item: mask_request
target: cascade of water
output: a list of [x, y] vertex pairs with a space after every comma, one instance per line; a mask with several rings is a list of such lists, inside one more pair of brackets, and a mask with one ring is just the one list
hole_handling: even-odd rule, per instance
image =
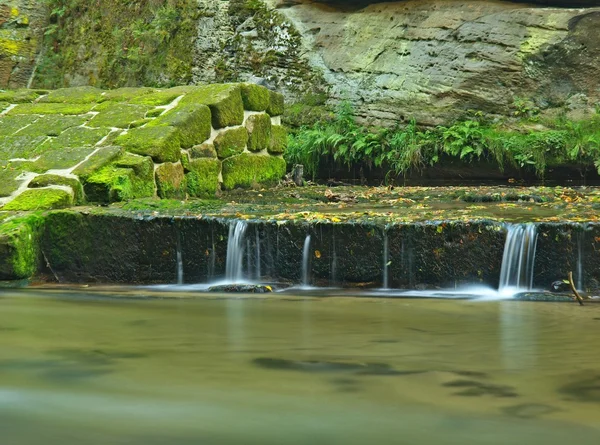
[[309, 265], [310, 267], [310, 252], [311, 236], [307, 235], [305, 239], [303, 251], [302, 272], [302, 284], [305, 286], [309, 286], [310, 276]]
[[387, 228], [383, 232], [383, 289], [389, 289], [389, 244]]
[[500, 292], [510, 289], [531, 289], [533, 285], [533, 276], [538, 233], [535, 224], [521, 224], [519, 225], [509, 225], [506, 240], [502, 262], [499, 288]]
[[258, 225], [255, 232], [256, 252], [255, 263], [256, 277], [257, 278], [255, 279], [260, 280], [262, 275], [261, 266], [261, 252], [260, 239]]
[[243, 263], [245, 247], [244, 243], [246, 230], [247, 230], [247, 222], [243, 221], [235, 221], [231, 223], [230, 222], [228, 239], [226, 265], [226, 281], [233, 283], [239, 283], [243, 278]]
[[183, 285], [184, 283], [183, 264], [182, 256], [181, 239], [179, 232], [177, 232], [176, 250], [177, 264], [177, 284], [179, 285]]

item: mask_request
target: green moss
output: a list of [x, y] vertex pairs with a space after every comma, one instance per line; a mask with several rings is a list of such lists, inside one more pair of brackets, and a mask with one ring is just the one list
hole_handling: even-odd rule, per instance
[[95, 147], [67, 147], [43, 152], [36, 161], [30, 163], [26, 168], [32, 171], [42, 173], [52, 169], [66, 169], [71, 168], [81, 162], [95, 150]]
[[263, 113], [249, 116], [246, 123], [246, 127], [248, 130], [249, 135], [248, 148], [250, 151], [257, 152], [268, 148], [271, 140], [271, 119], [269, 115]]
[[223, 185], [224, 189], [229, 190], [236, 188], [248, 188], [258, 184], [268, 184], [277, 182], [285, 175], [286, 167], [286, 163], [282, 158], [244, 153], [244, 154], [226, 159], [223, 163], [222, 173], [223, 175]]
[[219, 134], [214, 141], [214, 147], [219, 158], [224, 159], [243, 152], [248, 143], [249, 138], [248, 131], [243, 127], [226, 130]]
[[15, 179], [21, 174], [21, 170], [13, 167], [10, 163], [0, 163], [0, 197], [5, 197], [9, 196], [18, 189], [20, 182]]
[[145, 127], [132, 129], [126, 134], [119, 136], [115, 141], [116, 144], [124, 147], [129, 152], [145, 156], [151, 156], [157, 163], [170, 162], [177, 162], [180, 158], [180, 132], [177, 128], [168, 126], [159, 126], [151, 127], [147, 126]]
[[[36, 136], [57, 136], [64, 131], [72, 127], [76, 127], [86, 123], [89, 118], [89, 115], [77, 116], [68, 116], [51, 115], [47, 116], [40, 116], [35, 122], [18, 132], [19, 136], [29, 135]], [[34, 118], [34, 116], [9, 116], [17, 119]]]
[[241, 86], [242, 96], [245, 110], [252, 111], [257, 111], [261, 112], [267, 110], [270, 104], [270, 94], [268, 89], [262, 86], [247, 83]]
[[71, 187], [74, 194], [74, 203], [78, 205], [82, 204], [84, 200], [83, 186], [78, 179], [69, 177], [60, 176], [58, 175], [47, 174], [35, 177], [28, 185], [29, 188], [39, 188], [57, 185]]
[[182, 95], [181, 90], [177, 89], [169, 89], [165, 90], [158, 90], [154, 92], [136, 97], [130, 100], [129, 103], [150, 106], [164, 106], [169, 104]]
[[146, 95], [156, 91], [152, 88], [123, 87], [115, 89], [106, 91], [103, 98], [107, 101], [118, 102], [124, 102], [132, 100], [140, 96]]
[[0, 223], [0, 280], [11, 280], [26, 279], [31, 277], [37, 272], [40, 258], [39, 245], [39, 238], [42, 230], [43, 218], [35, 214], [22, 218], [16, 218], [6, 222]]
[[270, 101], [269, 105], [267, 109], [267, 113], [271, 116], [279, 116], [284, 114], [285, 108], [285, 100], [283, 95], [274, 91], [269, 91], [270, 97]]
[[130, 129], [137, 128], [138, 128], [152, 121], [152, 119], [145, 118], [143, 119], [137, 120], [130, 123], [129, 127]]
[[216, 196], [219, 186], [219, 176], [221, 169], [221, 163], [216, 159], [203, 158], [190, 160], [189, 167], [190, 172], [186, 174], [187, 192], [190, 197], [208, 198]]
[[201, 143], [208, 139], [211, 134], [211, 113], [208, 106], [199, 104], [184, 104], [173, 109], [160, 116], [147, 125], [148, 127], [159, 126], [169, 126], [176, 127], [179, 131], [179, 138], [182, 148], [188, 148]]
[[57, 137], [49, 140], [41, 146], [39, 148], [40, 151], [55, 150], [60, 150], [64, 148], [89, 147], [94, 146], [112, 131], [108, 128], [100, 128], [72, 127], [63, 132]]
[[181, 164], [176, 164], [168, 162], [158, 166], [155, 173], [157, 190], [158, 196], [163, 199], [186, 199], [186, 183], [184, 174], [184, 170]]
[[39, 100], [40, 103], [83, 104], [91, 104], [101, 102], [106, 100], [103, 96], [103, 91], [97, 88], [86, 86], [81, 87], [69, 88], [63, 88], [52, 91], [47, 95], [43, 97]]
[[121, 103], [115, 104], [111, 102], [106, 102], [97, 106], [94, 111], [100, 111], [87, 125], [91, 127], [113, 127], [126, 129], [130, 127], [131, 122], [142, 119], [144, 118], [148, 110], [148, 106], [124, 104]]
[[36, 103], [32, 104], [20, 104], [8, 112], [9, 115], [28, 115], [35, 114], [40, 115], [49, 114], [78, 115], [85, 114], [91, 111], [96, 104], [91, 104], [47, 103]]
[[0, 118], [0, 136], [10, 136], [27, 126], [36, 121], [39, 118], [36, 116], [4, 116]]
[[148, 118], [152, 118], [157, 117], [161, 115], [165, 112], [165, 109], [163, 108], [155, 108], [153, 109], [152, 109], [147, 112], [145, 117]]
[[5, 136], [0, 138], [0, 159], [7, 160], [17, 158], [30, 158], [34, 156], [34, 153], [37, 153], [39, 147], [46, 141], [47, 137], [45, 136]]
[[7, 102], [0, 102], [0, 113], [5, 111], [11, 104]]
[[271, 129], [271, 137], [270, 142], [268, 148], [269, 153], [278, 155], [284, 153], [287, 146], [287, 142], [288, 136], [287, 131], [284, 126], [274, 125]]
[[244, 114], [244, 107], [241, 92], [241, 87], [236, 84], [222, 84], [218, 85], [210, 85], [202, 87], [197, 87], [183, 98], [180, 103], [183, 105], [197, 103], [208, 105], [211, 111], [212, 119], [212, 126], [216, 129], [239, 125], [243, 124]]
[[154, 196], [153, 166], [152, 161], [148, 158], [127, 154], [119, 160], [115, 161], [113, 165], [106, 166], [95, 172], [84, 181], [84, 188], [88, 201], [106, 203], [124, 201], [131, 199], [146, 197]]
[[45, 210], [69, 207], [73, 205], [73, 195], [64, 190], [60, 189], [46, 188], [48, 189], [28, 189], [4, 206], [1, 210], [10, 211], [24, 211]]
[[74, 170], [73, 174], [78, 176], [80, 179], [84, 180], [91, 176], [95, 172], [113, 162], [123, 154], [123, 148], [118, 146], [106, 146], [96, 152], [88, 159]]
[[203, 158], [217, 158], [217, 153], [213, 144], [205, 143], [200, 145], [192, 147], [189, 151], [190, 156], [192, 159]]
[[37, 99], [40, 95], [40, 91], [36, 90], [28, 89], [19, 89], [15, 90], [0, 90], [0, 102], [5, 102], [13, 104], [26, 103], [30, 103]]

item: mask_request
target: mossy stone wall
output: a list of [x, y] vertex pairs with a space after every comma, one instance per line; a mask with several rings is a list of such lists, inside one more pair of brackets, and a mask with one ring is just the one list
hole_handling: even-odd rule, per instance
[[[279, 118], [263, 112], [269, 109], [280, 109], [280, 96], [261, 86], [245, 84], [226, 84], [197, 87], [184, 86], [165, 89], [143, 88], [123, 88], [107, 91], [90, 86], [52, 90], [13, 90], [0, 93], [0, 97], [8, 104], [0, 114], [0, 210], [22, 211], [68, 207], [74, 204], [104, 203], [156, 196], [163, 198], [211, 197], [218, 193], [221, 181], [226, 189], [274, 183], [285, 174], [285, 164], [282, 157], [285, 134], [277, 125], [272, 132], [272, 122], [279, 122]], [[220, 160], [228, 158], [227, 164], [223, 168]]]

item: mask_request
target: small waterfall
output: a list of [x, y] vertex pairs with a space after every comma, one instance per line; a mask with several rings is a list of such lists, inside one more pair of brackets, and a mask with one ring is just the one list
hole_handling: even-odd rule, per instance
[[389, 267], [390, 263], [389, 258], [389, 243], [387, 227], [383, 231], [383, 289], [389, 289]]
[[310, 286], [310, 252], [311, 236], [307, 235], [305, 239], [303, 251], [302, 272], [302, 282], [303, 286]]
[[261, 265], [261, 254], [260, 239], [258, 226], [257, 225], [255, 233], [256, 251], [256, 256], [255, 260], [256, 264], [255, 266], [256, 272], [256, 280], [260, 280], [262, 276]]
[[506, 240], [502, 262], [499, 290], [501, 292], [505, 292], [510, 289], [523, 289], [528, 290], [533, 287], [533, 276], [538, 233], [535, 224], [521, 224], [519, 225], [509, 225]]
[[177, 235], [176, 258], [177, 256], [177, 284], [179, 285], [183, 285], [184, 283], [184, 277], [183, 266], [182, 253], [181, 242], [179, 232]]
[[248, 225], [246, 221], [236, 221], [231, 223], [230, 222], [228, 239], [226, 263], [226, 281], [233, 283], [240, 283], [243, 279], [243, 264], [245, 249], [245, 235]]

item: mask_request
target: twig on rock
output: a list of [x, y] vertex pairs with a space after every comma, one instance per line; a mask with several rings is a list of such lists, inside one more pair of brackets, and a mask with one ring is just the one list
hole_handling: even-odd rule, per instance
[[571, 287], [571, 289], [580, 305], [583, 306], [583, 299], [582, 297], [577, 290], [573, 279], [573, 273], [569, 271], [569, 283]]

